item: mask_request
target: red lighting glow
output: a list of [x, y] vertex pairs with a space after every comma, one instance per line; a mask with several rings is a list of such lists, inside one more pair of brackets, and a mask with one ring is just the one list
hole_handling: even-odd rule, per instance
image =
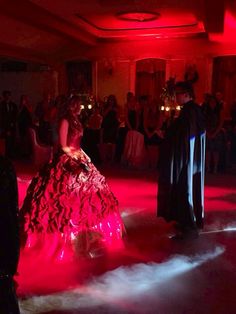
[[221, 43], [230, 43], [231, 47], [234, 43], [234, 42], [232, 39], [232, 34], [235, 34], [236, 30], [236, 19], [235, 17], [230, 10], [226, 10], [225, 12], [224, 27], [224, 32], [220, 33], [221, 34], [215, 33], [211, 33], [210, 35], [210, 39], [213, 41]]
[[160, 14], [156, 12], [151, 12], [139, 11], [133, 12], [121, 12], [116, 15], [118, 19], [129, 21], [140, 22], [144, 22], [151, 21], [155, 20], [159, 18]]

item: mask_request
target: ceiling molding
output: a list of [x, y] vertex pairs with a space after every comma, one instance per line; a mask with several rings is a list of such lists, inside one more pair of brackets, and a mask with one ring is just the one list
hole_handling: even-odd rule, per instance
[[96, 45], [96, 37], [82, 29], [79, 28], [65, 20], [55, 15], [41, 7], [27, 0], [20, 0], [20, 10], [19, 7], [19, 0], [13, 0], [7, 1], [0, 1], [4, 2], [1, 7], [1, 14], [4, 14], [21, 22], [40, 29], [57, 35], [66, 37], [68, 39], [75, 39], [84, 43], [88, 45]]
[[[213, 43], [234, 49], [235, 45], [232, 37], [236, 29], [236, 6], [233, 0], [200, 0], [196, 1], [182, 0], [119, 0], [16, 0], [0, 0], [1, 9], [0, 14], [0, 24], [2, 30], [0, 34], [0, 54], [7, 56], [19, 57], [32, 60], [55, 63], [63, 62], [71, 57], [94, 55], [98, 50], [103, 49], [107, 55], [106, 44], [116, 45], [119, 52], [124, 43], [132, 50], [136, 50], [135, 42], [142, 42], [141, 47], [143, 53], [151, 47], [159, 44], [161, 50], [166, 44], [170, 45], [172, 39], [180, 41], [187, 37], [186, 45], [192, 39], [205, 39], [207, 49]], [[151, 21], [124, 21], [117, 18], [116, 13], [124, 11], [137, 12], [142, 9], [146, 11], [160, 13], [159, 19]], [[126, 52], [121, 51], [122, 55]]]
[[106, 32], [114, 32], [114, 33], [118, 32], [137, 31], [154, 30], [174, 29], [174, 28], [178, 29], [186, 27], [191, 27], [196, 26], [200, 23], [197, 21], [196, 21], [192, 23], [184, 23], [180, 25], [168, 25], [164, 26], [160, 25], [156, 25], [155, 27], [147, 27], [149, 26], [141, 27], [128, 27], [124, 28], [118, 27], [114, 29], [114, 28], [105, 27], [101, 27], [97, 25], [91, 21], [82, 16], [81, 16], [78, 14], [76, 14], [77, 17], [97, 30], [102, 31], [104, 34], [105, 37]]

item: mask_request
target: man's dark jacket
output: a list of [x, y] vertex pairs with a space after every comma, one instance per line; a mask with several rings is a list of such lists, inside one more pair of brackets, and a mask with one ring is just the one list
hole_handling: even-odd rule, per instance
[[168, 221], [175, 220], [182, 229], [193, 229], [203, 226], [204, 208], [204, 174], [205, 152], [205, 131], [204, 120], [201, 107], [192, 101], [188, 101], [182, 108], [179, 116], [167, 130], [166, 137], [161, 145], [160, 154], [160, 168], [158, 186], [158, 216], [164, 217]]

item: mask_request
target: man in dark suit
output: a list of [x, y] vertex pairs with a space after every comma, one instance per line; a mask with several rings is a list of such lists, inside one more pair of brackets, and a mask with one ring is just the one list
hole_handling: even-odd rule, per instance
[[17, 271], [20, 244], [19, 237], [18, 205], [18, 195], [16, 175], [11, 163], [7, 158], [0, 155], [0, 314], [19, 314], [19, 308], [15, 290], [15, 286], [13, 278]]
[[179, 115], [167, 129], [165, 138], [161, 146], [160, 154], [158, 190], [158, 215], [164, 218], [168, 221], [176, 221], [179, 232], [174, 238], [188, 238], [192, 239], [198, 237], [198, 229], [203, 227], [204, 211], [204, 174], [205, 152], [205, 126], [203, 114], [200, 106], [194, 102], [194, 95], [192, 87], [189, 82], [177, 82], [175, 86], [176, 101], [182, 108]]
[[9, 91], [3, 91], [2, 96], [3, 96], [3, 100], [0, 104], [0, 127], [1, 137], [5, 139], [5, 152], [6, 156], [11, 158], [15, 157], [16, 145], [16, 138], [17, 120], [18, 110], [17, 105], [13, 102], [11, 100], [11, 92]]

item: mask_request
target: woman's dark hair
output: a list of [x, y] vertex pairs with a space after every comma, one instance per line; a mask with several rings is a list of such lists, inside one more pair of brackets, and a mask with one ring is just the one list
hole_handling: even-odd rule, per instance
[[107, 106], [112, 105], [112, 107], [117, 107], [117, 100], [115, 95], [111, 94], [110, 94], [107, 99]]
[[79, 129], [82, 129], [82, 127], [80, 119], [81, 100], [81, 99], [79, 96], [75, 95], [68, 99], [67, 104], [67, 111], [66, 118], [68, 119], [71, 131], [73, 132]]
[[70, 98], [69, 99], [67, 104], [68, 114], [70, 116], [78, 116], [79, 113], [81, 108], [81, 101], [80, 97], [75, 95]]

